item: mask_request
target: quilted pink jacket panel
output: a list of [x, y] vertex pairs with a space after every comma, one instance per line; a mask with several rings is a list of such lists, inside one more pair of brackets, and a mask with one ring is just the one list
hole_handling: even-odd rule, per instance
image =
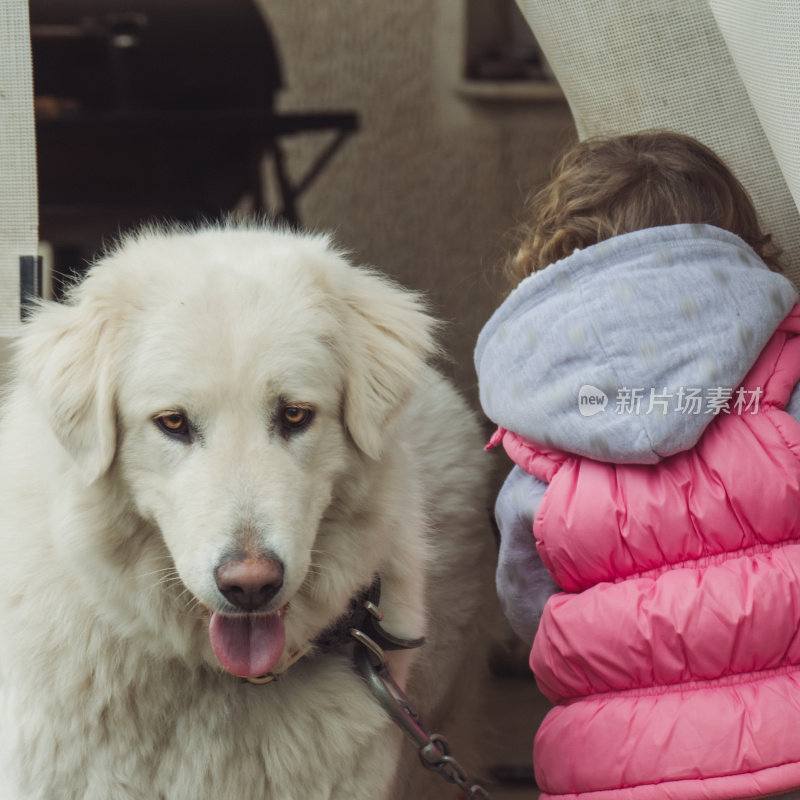
[[749, 392], [759, 391], [758, 410], [718, 415], [693, 448], [653, 465], [611, 465], [537, 446], [505, 430], [499, 435], [515, 463], [550, 484], [533, 523], [541, 558], [564, 591], [549, 600], [530, 657], [541, 690], [556, 704], [539, 730], [533, 750], [542, 798], [609, 800], [732, 798], [761, 797], [800, 785], [800, 425], [782, 410], [800, 374], [800, 312], [796, 307], [780, 326], [741, 385]]

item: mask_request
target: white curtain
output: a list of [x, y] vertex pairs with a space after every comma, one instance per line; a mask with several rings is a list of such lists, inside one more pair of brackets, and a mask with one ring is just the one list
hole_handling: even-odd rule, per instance
[[3, 338], [13, 334], [20, 322], [20, 255], [36, 256], [38, 241], [38, 224], [34, 112], [30, 38], [27, 0], [0, 0], [0, 364], [3, 360]]
[[579, 136], [623, 133], [652, 128], [667, 128], [691, 134], [711, 147], [726, 161], [751, 194], [764, 225], [784, 250], [788, 277], [800, 282], [800, 190], [800, 4], [797, 0], [517, 0], [548, 59], [572, 109]]
[[795, 0], [710, 0], [711, 9], [758, 118], [794, 199], [796, 208], [800, 208], [800, 4]]

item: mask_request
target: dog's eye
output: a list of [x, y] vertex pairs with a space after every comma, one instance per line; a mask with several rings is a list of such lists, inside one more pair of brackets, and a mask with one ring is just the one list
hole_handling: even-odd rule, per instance
[[308, 425], [312, 419], [313, 413], [310, 408], [298, 406], [287, 406], [281, 411], [282, 420], [289, 429], [296, 430], [304, 427]]
[[190, 426], [187, 418], [182, 412], [171, 411], [159, 415], [154, 418], [155, 424], [166, 434], [173, 437], [188, 440], [190, 436]]

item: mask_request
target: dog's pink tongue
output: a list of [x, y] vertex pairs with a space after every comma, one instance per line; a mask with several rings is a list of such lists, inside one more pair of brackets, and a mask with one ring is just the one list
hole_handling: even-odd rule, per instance
[[212, 613], [209, 628], [210, 639], [215, 655], [224, 669], [236, 676], [246, 678], [253, 678], [261, 676], [271, 671], [282, 655], [285, 643], [285, 629], [282, 612], [265, 615], [255, 615], [247, 614], [228, 616]]

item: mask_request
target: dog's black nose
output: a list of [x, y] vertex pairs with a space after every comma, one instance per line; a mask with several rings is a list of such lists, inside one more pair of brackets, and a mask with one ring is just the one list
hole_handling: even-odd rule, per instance
[[283, 564], [278, 560], [268, 556], [255, 557], [233, 558], [221, 564], [215, 571], [216, 584], [224, 597], [232, 604], [246, 611], [253, 611], [264, 608], [283, 586], [284, 569]]

